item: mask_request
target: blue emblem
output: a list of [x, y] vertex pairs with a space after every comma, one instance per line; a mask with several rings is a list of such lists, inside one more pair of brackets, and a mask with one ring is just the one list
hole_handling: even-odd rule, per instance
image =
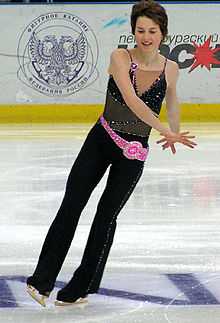
[[98, 55], [98, 44], [95, 34], [85, 21], [75, 15], [63, 12], [54, 12], [42, 15], [33, 20], [25, 29], [20, 37], [18, 45], [17, 54], [19, 66], [18, 75], [19, 80], [29, 87], [45, 95], [53, 97], [62, 97], [71, 95], [76, 92], [91, 85], [98, 77], [97, 67]]
[[58, 40], [55, 35], [49, 35], [45, 36], [42, 40], [37, 37], [35, 33], [33, 33], [29, 45], [29, 50], [32, 64], [39, 80], [45, 81], [48, 85], [57, 86], [65, 86], [69, 84], [77, 77], [83, 66], [84, 62], [87, 52], [86, 40], [82, 32], [75, 41], [72, 36], [62, 36]]

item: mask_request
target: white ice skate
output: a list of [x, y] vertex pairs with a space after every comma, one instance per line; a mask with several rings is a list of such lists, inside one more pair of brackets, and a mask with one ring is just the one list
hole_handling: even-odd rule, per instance
[[37, 302], [41, 305], [41, 306], [46, 307], [46, 300], [49, 296], [48, 294], [48, 296], [40, 294], [37, 289], [36, 289], [32, 286], [31, 285], [27, 285], [27, 291], [30, 296]]
[[68, 302], [57, 300], [56, 300], [54, 304], [56, 305], [54, 306], [67, 306], [79, 304], [83, 304], [88, 303], [88, 299], [86, 295], [85, 297], [79, 297], [76, 301], [72, 302]]

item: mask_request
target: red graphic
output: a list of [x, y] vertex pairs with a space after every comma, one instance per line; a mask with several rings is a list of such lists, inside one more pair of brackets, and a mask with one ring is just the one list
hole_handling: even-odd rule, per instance
[[220, 48], [211, 49], [213, 48], [210, 46], [211, 36], [203, 43], [205, 44], [198, 46], [194, 41], [193, 43], [196, 49], [194, 55], [194, 62], [190, 69], [189, 73], [194, 70], [194, 69], [200, 65], [201, 65], [201, 67], [205, 66], [210, 72], [210, 68], [211, 64], [220, 64], [220, 61], [215, 58], [214, 55], [217, 51], [220, 51]]

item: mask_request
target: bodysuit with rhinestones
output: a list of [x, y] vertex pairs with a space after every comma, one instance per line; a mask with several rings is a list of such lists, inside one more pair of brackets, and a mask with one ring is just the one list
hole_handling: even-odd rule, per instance
[[[141, 120], [137, 116], [126, 104], [116, 83], [112, 75], [110, 75], [108, 82], [107, 89], [105, 106], [103, 115], [106, 120], [112, 129], [120, 132], [127, 133], [144, 137], [148, 137], [151, 131], [152, 127]], [[162, 71], [145, 71], [138, 68], [138, 65], [131, 61], [131, 65], [129, 74], [136, 93], [141, 100], [150, 108], [155, 116], [158, 117], [160, 112], [163, 100], [165, 96], [167, 85], [165, 75], [166, 60]]]

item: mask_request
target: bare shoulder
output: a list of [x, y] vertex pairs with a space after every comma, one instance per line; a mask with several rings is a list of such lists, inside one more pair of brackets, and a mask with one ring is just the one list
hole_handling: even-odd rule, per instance
[[112, 51], [110, 57], [110, 62], [108, 70], [108, 73], [111, 74], [115, 71], [113, 70], [120, 68], [118, 67], [122, 67], [129, 68], [130, 62], [129, 54], [128, 53], [125, 49], [121, 48], [117, 48]]
[[114, 49], [111, 53], [111, 58], [115, 59], [116, 58], [123, 58], [128, 59], [129, 57], [127, 50], [123, 48], [118, 48]]
[[176, 72], [178, 75], [179, 70], [179, 66], [178, 65], [176, 62], [169, 59], [167, 59], [167, 64], [166, 69], [170, 72], [175, 74]]
[[179, 67], [177, 63], [169, 59], [167, 59], [167, 62], [165, 72], [167, 83], [169, 88], [170, 87], [175, 87], [179, 76]]

